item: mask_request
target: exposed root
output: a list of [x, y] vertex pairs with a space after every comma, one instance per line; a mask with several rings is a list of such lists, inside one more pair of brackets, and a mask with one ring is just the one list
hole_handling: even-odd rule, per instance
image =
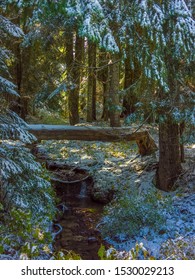
[[63, 229], [61, 225], [59, 224], [54, 224], [54, 226], [56, 226], [60, 229], [56, 232], [52, 233], [52, 240], [54, 240], [57, 235], [61, 233]]

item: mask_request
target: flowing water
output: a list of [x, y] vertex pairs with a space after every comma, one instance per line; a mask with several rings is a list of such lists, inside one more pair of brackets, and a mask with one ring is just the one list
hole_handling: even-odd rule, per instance
[[103, 241], [102, 241], [100, 232], [95, 228], [101, 217], [103, 209], [103, 205], [95, 202], [91, 200], [88, 194], [88, 189], [87, 182], [84, 181], [80, 183], [80, 189], [77, 183], [77, 185], [60, 186], [60, 183], [56, 188], [56, 192], [58, 197], [60, 201], [58, 206], [59, 212], [56, 223], [53, 228], [57, 230], [61, 227], [61, 232], [56, 236], [55, 243], [55, 251], [73, 251], [77, 254], [81, 256], [82, 259], [88, 260], [98, 259], [98, 251]]
[[87, 260], [87, 259], [91, 260], [98, 259], [98, 251], [103, 241], [100, 232], [96, 229], [96, 225], [99, 223], [103, 210], [103, 204], [95, 202], [90, 199], [89, 190], [93, 183], [93, 179], [89, 176], [84, 180], [79, 181], [77, 172], [80, 172], [80, 176], [88, 175], [86, 171], [81, 169], [69, 166], [68, 165], [50, 160], [45, 150], [37, 146], [32, 148], [32, 152], [37, 158], [38, 162], [46, 162], [46, 167], [53, 175], [53, 172], [58, 173], [60, 178], [61, 172], [67, 169], [67, 175], [69, 176], [73, 170], [75, 172], [75, 177], [71, 180], [76, 182], [74, 184], [70, 182], [63, 183], [58, 180], [52, 180], [52, 184], [55, 189], [57, 197], [59, 201], [57, 206], [59, 211], [53, 225], [56, 235], [54, 243], [54, 248], [56, 252], [62, 251], [66, 252], [69, 251], [73, 251], [83, 259]]

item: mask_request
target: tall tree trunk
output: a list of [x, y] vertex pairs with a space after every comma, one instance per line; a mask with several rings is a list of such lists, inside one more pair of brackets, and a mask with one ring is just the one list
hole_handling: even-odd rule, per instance
[[18, 92], [21, 93], [22, 85], [22, 58], [20, 46], [21, 45], [17, 44], [16, 49], [16, 57], [17, 61], [16, 66], [16, 83]]
[[67, 85], [68, 101], [69, 119], [70, 124], [73, 125], [77, 123], [77, 115], [75, 118], [74, 111], [74, 100], [73, 100], [71, 87], [72, 81], [72, 77], [73, 59], [73, 32], [68, 32], [65, 34], [66, 50], [66, 54], [65, 59], [67, 75]]
[[185, 121], [184, 121], [179, 124], [180, 140], [180, 148], [181, 158], [181, 162], [185, 162], [185, 154], [184, 149], [183, 136], [185, 129]]
[[173, 188], [176, 181], [182, 170], [181, 164], [180, 145], [180, 138], [179, 125], [174, 122], [171, 117], [168, 117], [166, 121], [164, 123], [160, 123], [159, 126], [159, 166], [157, 172], [157, 187], [162, 190], [167, 191], [171, 191]]
[[[23, 71], [22, 58], [22, 54], [20, 44], [21, 43], [19, 40], [12, 46], [14, 46], [13, 50], [15, 58], [16, 58], [16, 63], [14, 69], [14, 83], [16, 84], [17, 88], [17, 92], [19, 93], [20, 97], [14, 98], [16, 97], [11, 98], [10, 109], [17, 113], [20, 117], [25, 118], [25, 117], [22, 111], [22, 103], [21, 99], [22, 93], [22, 81]], [[15, 17], [14, 24], [15, 22], [18, 26], [22, 25], [20, 23], [21, 20], [20, 15]], [[16, 13], [18, 12], [17, 10]], [[15, 10], [15, 7], [14, 8]]]
[[102, 83], [103, 89], [103, 104], [102, 119], [104, 119], [104, 121], [108, 121], [109, 117], [109, 112], [108, 108], [109, 102], [109, 84], [110, 86], [109, 79], [109, 66], [108, 68], [109, 58], [110, 54], [102, 50], [103, 51], [99, 51], [98, 55], [99, 57], [99, 61], [98, 68], [99, 66], [98, 75], [98, 80]]
[[[172, 55], [172, 51], [168, 49], [168, 51], [164, 52], [164, 60], [166, 64], [167, 77], [167, 81], [169, 92], [163, 92], [163, 90], [159, 91], [160, 102], [164, 102], [164, 106], [160, 105], [159, 114], [165, 118], [164, 122], [159, 122], [159, 164], [156, 175], [157, 183], [157, 187], [165, 191], [172, 191], [177, 187], [176, 182], [179, 176], [182, 172], [181, 159], [180, 134], [179, 124], [175, 121], [172, 115], [172, 110], [180, 104], [179, 91], [180, 93], [180, 86], [177, 79], [177, 73], [180, 66], [177, 60]], [[170, 30], [171, 30], [167, 20], [165, 21], [163, 33], [167, 36], [167, 44], [171, 49], [173, 45]], [[168, 9], [168, 2], [165, 1], [165, 9], [169, 10]]]
[[[11, 50], [11, 47], [13, 52], [16, 60], [15, 63], [13, 70], [13, 80], [17, 87], [17, 92], [19, 93], [20, 97], [10, 97], [9, 100], [10, 104], [9, 105], [10, 110], [12, 110], [18, 114], [19, 116], [25, 120], [28, 113], [28, 105], [30, 97], [25, 95], [27, 94], [26, 93], [28, 88], [29, 87], [25, 88], [25, 83], [29, 84], [28, 83], [28, 77], [26, 73], [26, 69], [25, 67], [28, 63], [28, 68], [29, 70], [29, 65], [27, 60], [26, 59], [29, 55], [29, 49], [31, 48], [25, 48], [25, 53], [21, 47], [22, 38], [20, 39], [18, 38], [10, 48]], [[32, 14], [31, 12], [32, 12], [31, 8], [24, 8], [21, 15], [17, 6], [18, 5], [15, 5], [11, 4], [7, 6], [7, 12], [11, 12], [13, 18], [12, 22], [21, 28], [26, 35], [28, 32], [28, 28], [26, 24], [27, 21]]]
[[9, 109], [13, 111], [19, 115], [21, 117], [25, 118], [25, 116], [22, 116], [22, 105], [21, 101], [22, 85], [22, 59], [21, 54], [20, 43], [16, 43], [16, 45], [14, 49], [14, 54], [16, 59], [16, 63], [14, 67], [14, 83], [15, 83], [17, 87], [17, 91], [20, 96], [20, 97], [11, 96], [9, 99]]
[[[104, 83], [103, 84], [103, 113], [102, 118], [105, 120], [103, 121], [108, 121], [109, 117], [109, 82], [107, 81]], [[107, 78], [108, 80], [108, 70], [107, 72]]]
[[109, 74], [110, 78], [109, 97], [109, 108], [110, 126], [113, 127], [119, 127], [120, 125], [120, 115], [121, 111], [119, 105], [119, 76], [120, 70], [119, 55], [117, 54], [113, 54], [110, 63], [109, 70], [110, 68]]
[[87, 106], [87, 121], [90, 122], [96, 120], [96, 69], [95, 71], [96, 65], [96, 46], [94, 43], [90, 42], [88, 42], [88, 68], [89, 66], [88, 75], [88, 87]]
[[77, 33], [75, 40], [75, 55], [74, 59], [73, 76], [73, 81], [75, 85], [75, 88], [72, 90], [74, 91], [73, 95], [75, 99], [74, 102], [75, 103], [74, 107], [76, 111], [76, 115], [75, 117], [74, 124], [79, 122], [79, 97], [81, 78], [82, 73], [81, 69], [81, 65], [83, 60], [83, 53], [84, 43], [83, 38], [79, 37]]
[[[18, 103], [18, 113], [21, 118], [25, 120], [28, 114], [28, 109], [29, 97], [25, 95], [24, 94], [24, 82], [23, 84], [24, 79], [23, 75], [24, 71], [23, 54], [21, 49], [20, 44], [17, 44], [16, 55], [17, 60], [16, 69], [16, 83], [18, 92], [20, 95], [20, 96], [17, 101]], [[26, 76], [25, 78], [27, 78]]]
[[[97, 94], [96, 89], [97, 85], [96, 74], [96, 70], [94, 70], [94, 74], [93, 89], [93, 93], [92, 108], [92, 116], [93, 120], [96, 120], [96, 100], [97, 102], [96, 97], [96, 92]], [[96, 54], [95, 56], [95, 64], [94, 64], [96, 68]]]
[[[79, 122], [79, 99], [80, 77], [80, 66], [79, 68], [80, 57], [82, 57], [82, 40], [76, 34], [76, 39], [73, 32], [67, 32], [66, 35], [66, 59], [65, 57], [67, 73], [68, 90], [67, 88], [68, 96], [69, 120], [70, 124], [74, 125]], [[74, 52], [75, 49], [75, 54]]]
[[135, 109], [135, 105], [137, 102], [138, 101], [136, 96], [132, 89], [131, 90], [130, 86], [133, 85], [138, 77], [139, 71], [138, 66], [135, 65], [135, 69], [133, 70], [131, 69], [130, 60], [130, 55], [129, 48], [130, 47], [126, 48], [125, 71], [124, 84], [124, 91], [126, 88], [126, 93], [123, 99], [123, 110], [122, 115], [125, 116], [129, 115], [135, 112], [136, 108]]

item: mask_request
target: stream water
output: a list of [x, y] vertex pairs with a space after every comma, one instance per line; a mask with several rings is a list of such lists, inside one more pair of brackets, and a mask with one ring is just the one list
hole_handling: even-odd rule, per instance
[[[69, 166], [65, 164], [53, 161], [49, 158], [46, 151], [42, 147], [36, 146], [31, 150], [39, 162], [46, 162], [46, 168], [50, 171], [52, 176], [54, 175], [54, 179], [51, 180], [58, 199], [58, 203], [57, 207], [59, 211], [53, 225], [55, 233], [60, 232], [55, 236], [54, 249], [57, 252], [62, 251], [66, 253], [68, 251], [73, 251], [85, 260], [93, 260], [98, 259], [98, 251], [102, 243], [106, 245], [101, 237], [101, 233], [96, 228], [97, 225], [102, 215], [103, 209], [103, 204], [95, 202], [90, 199], [89, 190], [93, 183], [93, 180], [85, 170]], [[66, 183], [63, 182], [65, 177]]]
[[55, 185], [57, 196], [59, 199], [59, 206], [58, 204], [59, 213], [57, 217], [56, 226], [54, 223], [54, 229], [58, 230], [60, 224], [61, 231], [56, 237], [54, 247], [56, 251], [73, 251], [80, 256], [83, 260], [93, 260], [98, 259], [98, 251], [103, 241], [102, 241], [100, 232], [96, 229], [96, 225], [101, 217], [103, 209], [103, 205], [99, 203], [92, 201], [89, 196], [87, 190], [87, 183], [84, 181], [80, 183], [80, 188], [77, 183], [77, 185], [62, 186], [59, 184]]

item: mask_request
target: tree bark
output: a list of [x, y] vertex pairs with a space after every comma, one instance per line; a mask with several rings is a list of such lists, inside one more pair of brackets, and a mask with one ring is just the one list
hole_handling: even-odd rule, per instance
[[[104, 83], [103, 86], [103, 111], [102, 118], [105, 120], [103, 121], [108, 121], [109, 119], [109, 107], [108, 109], [109, 105], [109, 85], [108, 81]], [[108, 79], [108, 74], [107, 77]]]
[[88, 42], [88, 68], [89, 66], [88, 75], [88, 87], [87, 106], [87, 121], [90, 122], [96, 120], [96, 69], [95, 71], [96, 65], [96, 44], [92, 43], [93, 42]]
[[[26, 115], [25, 117], [23, 110], [22, 109], [21, 95], [22, 97], [22, 84], [23, 72], [22, 53], [20, 45], [20, 40], [19, 40], [12, 46], [14, 46], [13, 50], [14, 54], [16, 60], [14, 68], [14, 83], [15, 83], [17, 87], [17, 91], [20, 96], [21, 97], [11, 97], [10, 109], [17, 113], [18, 115], [24, 119], [25, 119]], [[18, 16], [15, 20], [16, 23], [19, 27], [20, 25], [20, 16]]]
[[166, 118], [168, 119], [164, 122], [159, 124], [159, 164], [157, 172], [157, 187], [162, 190], [166, 191], [170, 191], [173, 190], [175, 182], [182, 171], [181, 163], [180, 146], [180, 140], [179, 125], [173, 122], [173, 121], [170, 116]]
[[[80, 80], [81, 72], [80, 68], [79, 63], [81, 63], [82, 57], [82, 50], [83, 42], [81, 38], [77, 35], [75, 37], [73, 32], [70, 32], [66, 34], [66, 64], [67, 72], [68, 90], [67, 88], [68, 96], [69, 120], [70, 124], [73, 125], [79, 123], [79, 98]], [[75, 49], [75, 54], [74, 52]]]
[[117, 128], [105, 127], [107, 128], [97, 127], [74, 126], [56, 125], [29, 125], [28, 128], [29, 131], [36, 136], [38, 141], [45, 140], [72, 140], [95, 141], [104, 141], [108, 142], [129, 141], [136, 141], [138, 146], [139, 152], [142, 156], [147, 155], [154, 153], [158, 149], [154, 141], [149, 132], [145, 130], [136, 132], [130, 128]]
[[119, 75], [120, 71], [119, 55], [117, 54], [113, 54], [112, 57], [111, 61], [110, 59], [109, 74], [110, 78], [109, 97], [109, 108], [110, 126], [113, 127], [120, 127], [120, 115], [121, 111], [119, 105]]
[[[165, 21], [163, 31], [166, 36], [167, 40], [167, 44], [166, 51], [164, 49], [164, 60], [166, 65], [168, 92], [164, 92], [163, 89], [159, 91], [159, 101], [164, 104], [160, 106], [159, 111], [159, 116], [163, 116], [163, 121], [159, 121], [159, 164], [156, 175], [156, 179], [157, 187], [162, 190], [167, 191], [172, 191], [177, 187], [176, 182], [179, 176], [182, 172], [181, 159], [180, 140], [180, 136], [179, 125], [174, 119], [172, 115], [172, 110], [180, 103], [179, 98], [179, 86], [177, 78], [177, 72], [180, 67], [178, 61], [174, 58], [172, 50], [172, 46], [173, 46], [171, 30], [172, 30], [169, 25], [169, 21]], [[168, 0], [165, 4], [165, 9], [168, 9]]]
[[125, 71], [124, 84], [124, 90], [126, 90], [125, 97], [124, 95], [123, 102], [123, 109], [122, 116], [126, 116], [131, 114], [135, 112], [136, 108], [135, 109], [135, 105], [137, 102], [138, 101], [136, 96], [132, 89], [129, 87], [134, 84], [137, 78], [138, 80], [138, 65], [135, 64], [135, 69], [133, 70], [131, 69], [130, 60], [130, 53], [129, 48], [130, 47], [126, 48]]
[[181, 158], [181, 162], [185, 162], [185, 156], [184, 147], [183, 140], [183, 136], [185, 129], [185, 122], [183, 122], [185, 121], [181, 122], [179, 126], [180, 138], [180, 148]]
[[109, 104], [109, 66], [108, 68], [109, 58], [110, 54], [104, 51], [99, 51], [99, 68], [100, 68], [98, 72], [98, 80], [102, 83], [103, 89], [103, 105], [102, 118], [104, 121], [108, 121], [109, 117], [109, 108], [108, 110]]

